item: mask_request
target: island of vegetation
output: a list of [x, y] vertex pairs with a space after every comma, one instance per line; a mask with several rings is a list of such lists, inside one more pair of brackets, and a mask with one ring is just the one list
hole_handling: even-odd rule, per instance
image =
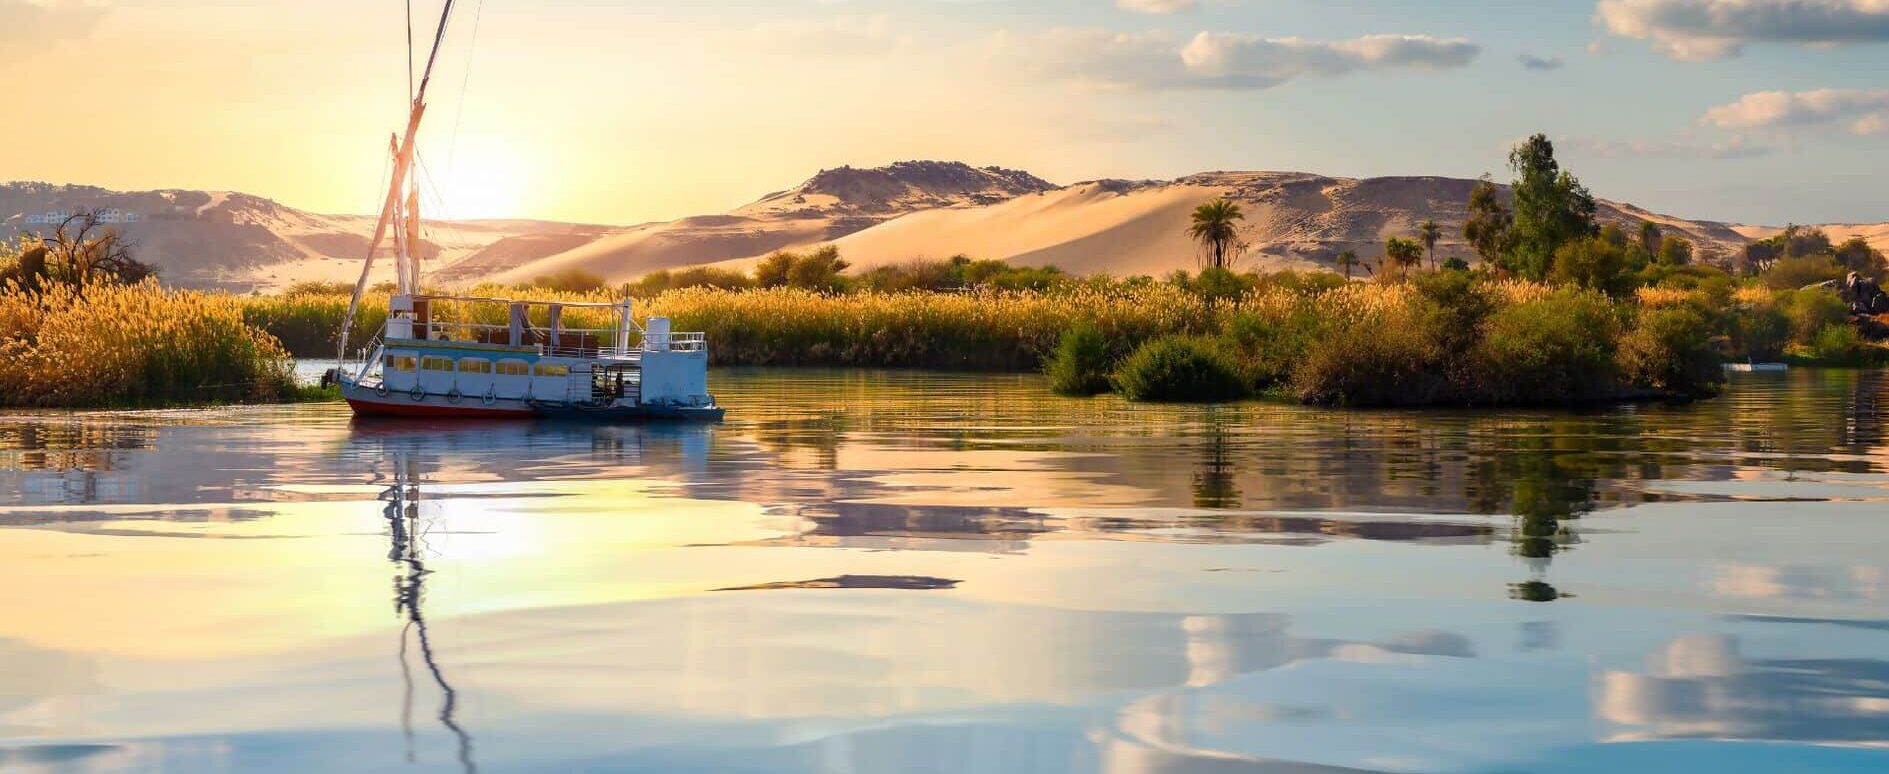
[[[1257, 397], [1339, 406], [1562, 405], [1640, 399], [1693, 399], [1716, 394], [1728, 360], [1858, 366], [1882, 361], [1889, 320], [1883, 256], [1858, 238], [1838, 245], [1816, 229], [1791, 228], [1725, 261], [1702, 261], [1690, 243], [1651, 224], [1597, 223], [1595, 200], [1577, 178], [1559, 166], [1549, 140], [1536, 135], [1513, 149], [1510, 194], [1486, 179], [1472, 191], [1464, 234], [1477, 260], [1437, 259], [1438, 224], [1387, 240], [1380, 256], [1338, 255], [1338, 272], [1238, 272], [1240, 207], [1224, 199], [1202, 203], [1188, 231], [1200, 245], [1202, 269], [1163, 277], [1072, 276], [1052, 267], [1026, 267], [961, 257], [853, 271], [835, 247], [774, 253], [745, 273], [712, 267], [656, 272], [617, 287], [577, 270], [504, 291], [543, 300], [608, 301], [634, 296], [643, 314], [669, 316], [681, 329], [706, 331], [719, 365], [832, 366], [1046, 372], [1051, 389], [1076, 396], [1114, 391], [1136, 401], [1223, 401]], [[29, 237], [0, 251], [0, 404], [44, 407], [133, 406], [305, 399], [321, 393], [293, 383], [290, 356], [331, 357], [352, 288], [311, 282], [272, 296], [167, 289], [108, 232], [82, 217], [43, 237]], [[350, 347], [364, 346], [383, 322], [385, 287], [358, 312]], [[434, 308], [436, 319], [491, 323], [480, 309], [447, 303]], [[566, 324], [608, 327], [573, 309]]]

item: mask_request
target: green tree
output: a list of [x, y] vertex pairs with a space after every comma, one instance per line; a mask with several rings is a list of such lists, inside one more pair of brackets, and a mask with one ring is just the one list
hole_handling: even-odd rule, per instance
[[1356, 251], [1347, 249], [1340, 252], [1337, 257], [1336, 262], [1342, 269], [1347, 280], [1351, 279], [1353, 270], [1358, 264], [1358, 257]]
[[1244, 220], [1244, 216], [1238, 204], [1224, 199], [1217, 199], [1198, 206], [1193, 213], [1189, 234], [1209, 255], [1211, 268], [1227, 268], [1230, 256], [1238, 241], [1236, 221]]
[[1440, 226], [1433, 220], [1425, 220], [1419, 227], [1419, 235], [1429, 259], [1431, 269], [1437, 268], [1436, 246], [1441, 234]]
[[1510, 165], [1517, 177], [1512, 185], [1514, 198], [1513, 249], [1514, 269], [1529, 279], [1542, 279], [1552, 268], [1555, 253], [1561, 246], [1594, 234], [1596, 204], [1590, 192], [1570, 173], [1561, 169], [1555, 158], [1553, 145], [1545, 135], [1536, 134], [1511, 151]]
[[1661, 239], [1656, 257], [1656, 262], [1665, 266], [1685, 266], [1692, 262], [1694, 250], [1691, 242], [1685, 238], [1678, 236]]
[[1848, 270], [1857, 272], [1873, 280], [1881, 281], [1885, 274], [1885, 259], [1883, 254], [1875, 249], [1861, 235], [1845, 241], [1833, 250], [1838, 263]]
[[1469, 216], [1464, 225], [1464, 236], [1485, 264], [1509, 269], [1506, 256], [1510, 243], [1513, 215], [1501, 199], [1498, 187], [1485, 176], [1472, 187], [1468, 203]]
[[1658, 225], [1650, 221], [1641, 221], [1638, 237], [1641, 246], [1648, 256], [1658, 256], [1662, 247], [1663, 233]]
[[1618, 296], [1630, 289], [1630, 276], [1625, 273], [1629, 267], [1628, 248], [1604, 236], [1595, 236], [1564, 244], [1556, 251], [1550, 278], [1557, 284], [1573, 285]]
[[1421, 262], [1423, 254], [1423, 246], [1414, 240], [1393, 237], [1385, 242], [1385, 255], [1386, 265], [1396, 265], [1400, 273]]

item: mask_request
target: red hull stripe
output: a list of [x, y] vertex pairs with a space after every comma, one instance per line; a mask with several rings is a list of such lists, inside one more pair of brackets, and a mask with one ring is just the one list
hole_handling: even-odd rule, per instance
[[466, 417], [511, 418], [534, 416], [534, 411], [527, 409], [504, 409], [480, 407], [430, 405], [415, 403], [378, 402], [351, 398], [346, 401], [356, 413], [385, 416], [429, 417]]

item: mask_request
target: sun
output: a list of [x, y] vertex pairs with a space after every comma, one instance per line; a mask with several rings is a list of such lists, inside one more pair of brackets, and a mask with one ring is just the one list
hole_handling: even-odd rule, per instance
[[428, 212], [427, 216], [454, 220], [523, 217], [533, 180], [533, 166], [518, 147], [498, 137], [461, 136], [453, 143], [433, 151], [437, 154], [426, 159], [431, 184], [422, 190], [435, 211]]

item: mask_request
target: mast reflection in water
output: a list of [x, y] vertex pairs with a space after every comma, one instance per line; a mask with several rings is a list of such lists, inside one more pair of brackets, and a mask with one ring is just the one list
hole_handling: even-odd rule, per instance
[[407, 748], [406, 756], [409, 763], [416, 761], [411, 716], [414, 690], [409, 659], [409, 642], [416, 639], [422, 662], [442, 695], [438, 720], [457, 739], [457, 759], [466, 772], [475, 772], [471, 736], [456, 720], [457, 692], [448, 681], [433, 649], [423, 610], [425, 578], [431, 572], [423, 564], [425, 525], [421, 518], [418, 470], [407, 454], [396, 453], [394, 481], [379, 497], [386, 502], [384, 510], [391, 542], [388, 558], [398, 569], [393, 581], [395, 612], [405, 618], [399, 650], [404, 687], [402, 706], [402, 728]]

